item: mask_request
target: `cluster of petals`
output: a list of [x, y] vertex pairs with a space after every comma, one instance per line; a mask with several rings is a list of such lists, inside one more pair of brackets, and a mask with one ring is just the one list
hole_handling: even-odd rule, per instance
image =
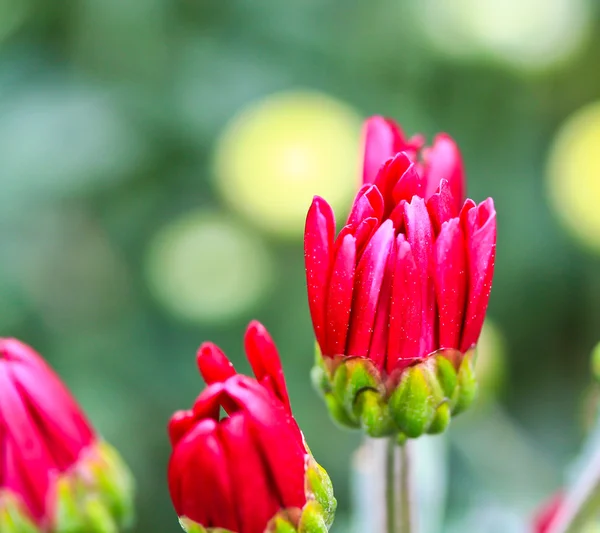
[[169, 432], [173, 450], [168, 469], [169, 490], [177, 514], [206, 528], [221, 528], [238, 533], [263, 533], [269, 521], [282, 509], [301, 509], [305, 504], [305, 469], [308, 456], [301, 431], [292, 416], [288, 395], [278, 352], [266, 329], [259, 322], [251, 322], [244, 338], [246, 354], [256, 379], [238, 374], [224, 353], [213, 343], [205, 343], [200, 347], [197, 357], [198, 367], [207, 385], [190, 410], [176, 412], [170, 421]]
[[45, 529], [55, 510], [47, 507], [54, 501], [49, 496], [52, 492], [58, 476], [71, 468], [78, 460], [82, 454], [96, 439], [94, 432], [80, 408], [58, 377], [34, 350], [17, 340], [10, 338], [0, 338], [0, 497], [3, 492], [15, 497], [39, 526]]
[[462, 158], [454, 140], [446, 134], [438, 134], [430, 147], [425, 147], [422, 137], [406, 138], [400, 127], [390, 120], [375, 116], [366, 121], [363, 184], [356, 196], [346, 223], [336, 236], [336, 224], [332, 209], [324, 199], [315, 197], [308, 213], [304, 237], [306, 270], [309, 305], [317, 341], [324, 357], [367, 357], [381, 370], [390, 374], [413, 364], [441, 349], [454, 349], [464, 353], [475, 345], [481, 332], [490, 294], [494, 267], [496, 236], [496, 215], [493, 202], [490, 197], [478, 205], [471, 199], [465, 199], [465, 182]]

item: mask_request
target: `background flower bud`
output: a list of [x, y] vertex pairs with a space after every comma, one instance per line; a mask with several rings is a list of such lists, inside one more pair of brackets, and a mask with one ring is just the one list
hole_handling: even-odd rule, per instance
[[84, 531], [92, 533], [114, 533], [127, 527], [132, 522], [133, 504], [133, 484], [129, 471], [115, 451], [98, 437], [75, 401], [57, 376], [33, 349], [15, 339], [0, 339], [0, 466], [0, 531], [8, 533], [69, 533], [73, 531]]

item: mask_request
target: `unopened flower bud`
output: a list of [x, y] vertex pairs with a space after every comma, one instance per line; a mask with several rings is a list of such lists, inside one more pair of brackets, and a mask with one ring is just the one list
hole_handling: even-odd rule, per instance
[[445, 134], [438, 135], [430, 148], [423, 148], [422, 137], [407, 139], [396, 124], [380, 116], [367, 120], [363, 184], [356, 197], [347, 221], [337, 236], [333, 211], [324, 199], [315, 197], [307, 216], [304, 240], [309, 305], [316, 338], [322, 359], [313, 376], [335, 420], [350, 427], [362, 426], [370, 436], [382, 436], [397, 432], [409, 437], [444, 431], [452, 416], [467, 408], [475, 396], [474, 352], [483, 324], [490, 294], [494, 267], [496, 240], [496, 214], [491, 197], [478, 205], [463, 196], [465, 187], [462, 159], [454, 141]]
[[83, 413], [59, 378], [31, 348], [14, 339], [0, 339], [0, 533], [120, 533], [131, 523], [133, 510], [133, 484], [129, 471], [115, 451], [97, 436]]
[[198, 367], [208, 386], [198, 397], [191, 410], [178, 412], [170, 419], [169, 430], [173, 450], [169, 465], [169, 487], [174, 506], [183, 528], [190, 533], [327, 533], [334, 516], [336, 505], [331, 483], [324, 469], [314, 460], [292, 415], [287, 389], [276, 347], [264, 327], [254, 321], [248, 328], [245, 339], [246, 353], [256, 379], [237, 374], [231, 363], [218, 347], [210, 343], [203, 344], [198, 353]]

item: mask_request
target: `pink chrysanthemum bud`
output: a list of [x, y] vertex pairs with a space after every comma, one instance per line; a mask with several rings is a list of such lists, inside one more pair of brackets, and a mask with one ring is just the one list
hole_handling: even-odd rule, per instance
[[36, 352], [16, 339], [0, 339], [0, 532], [5, 533], [64, 533], [74, 531], [105, 533], [119, 531], [132, 520], [132, 483], [128, 471], [114, 450], [98, 438], [85, 416], [62, 382]]
[[[324, 199], [315, 197], [308, 213], [304, 240], [309, 306], [322, 362], [317, 377], [337, 419], [353, 425], [363, 425], [373, 435], [397, 432], [416, 437], [424, 432], [440, 431], [448, 424], [450, 412], [465, 408], [474, 393], [470, 353], [477, 343], [486, 313], [493, 276], [496, 240], [496, 214], [491, 197], [478, 205], [464, 197], [465, 184], [462, 158], [454, 141], [446, 134], [437, 135], [431, 147], [424, 148], [422, 138], [406, 139], [401, 129], [392, 120], [372, 116], [365, 124], [364, 184], [357, 194], [347, 221], [337, 236], [333, 211]], [[407, 396], [422, 398], [426, 405], [413, 400], [409, 410], [391, 413], [394, 424], [381, 423], [377, 428], [369, 428], [357, 403], [360, 391], [378, 391], [378, 405], [389, 404], [400, 410]], [[411, 409], [422, 412], [418, 422], [404, 420]], [[455, 383], [466, 382], [466, 395], [456, 391]], [[388, 420], [380, 413], [372, 413], [366, 417]]]
[[168, 469], [169, 487], [173, 503], [182, 525], [188, 533], [203, 533], [207, 531], [241, 533], [326, 533], [333, 519], [335, 504], [330, 481], [326, 473], [314, 460], [292, 415], [284, 377], [276, 347], [264, 327], [253, 321], [246, 332], [244, 347], [256, 379], [237, 374], [231, 363], [220, 349], [212, 343], [204, 343], [198, 351], [197, 364], [208, 386], [198, 397], [191, 410], [175, 412], [168, 426], [173, 450]]

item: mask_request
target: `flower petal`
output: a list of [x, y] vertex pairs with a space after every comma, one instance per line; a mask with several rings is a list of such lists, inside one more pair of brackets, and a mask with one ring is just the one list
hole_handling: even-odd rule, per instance
[[304, 237], [305, 266], [306, 270], [308, 299], [310, 312], [317, 340], [322, 349], [325, 347], [324, 341], [325, 301], [327, 286], [332, 258], [335, 223], [333, 212], [330, 206], [321, 198], [315, 197], [308, 213]]
[[231, 400], [235, 401], [251, 426], [254, 442], [260, 447], [263, 459], [272, 473], [272, 480], [282, 501], [288, 506], [302, 507], [306, 501], [304, 489], [304, 472], [306, 455], [302, 435], [295, 421], [287, 412], [281, 403], [253, 380], [244, 376], [238, 375], [226, 382], [226, 391]]
[[405, 235], [399, 234], [396, 241], [396, 260], [394, 266], [394, 272], [390, 313], [389, 338], [386, 365], [388, 374], [411, 364], [423, 355], [420, 351], [422, 319], [422, 303], [423, 293], [421, 287], [421, 278], [409, 243], [405, 239]]
[[347, 234], [343, 238], [335, 256], [328, 290], [326, 320], [326, 351], [323, 355], [330, 356], [346, 354], [346, 347], [352, 302], [356, 260], [356, 240], [353, 235]]
[[439, 347], [458, 349], [460, 344], [460, 339], [466, 304], [467, 290], [466, 245], [459, 219], [455, 218], [443, 223], [441, 230], [435, 245], [435, 260], [436, 264], [435, 277], [436, 291], [439, 319]]
[[426, 202], [428, 211], [432, 222], [435, 234], [439, 234], [443, 223], [459, 215], [459, 210], [457, 209], [455, 200], [452, 195], [447, 179], [442, 179], [436, 192], [428, 198]]
[[355, 288], [350, 323], [350, 336], [346, 355], [367, 357], [371, 340], [378, 300], [387, 262], [394, 240], [394, 229], [392, 221], [388, 220], [381, 225], [367, 245], [357, 267], [356, 274]]
[[482, 328], [490, 296], [494, 269], [496, 242], [496, 214], [492, 199], [490, 198], [468, 211], [466, 219], [467, 229], [466, 237], [467, 241], [468, 265], [469, 276], [468, 281], [468, 300], [463, 333], [460, 347], [463, 352], [476, 344]]
[[377, 307], [371, 342], [368, 355], [369, 359], [380, 369], [385, 368], [386, 352], [387, 354], [390, 320], [390, 313], [392, 290], [393, 277], [396, 258], [395, 242], [392, 240], [392, 246], [389, 252]]
[[224, 421], [219, 427], [219, 433], [227, 456], [230, 479], [234, 481], [233, 488], [237, 513], [244, 532], [253, 533], [263, 533], [266, 529], [267, 523], [285, 504], [280, 498], [276, 486], [269, 486], [273, 482], [272, 475], [278, 475], [279, 471], [272, 473], [264, 462], [261, 447], [255, 443], [251, 425], [244, 415], [239, 413]]
[[374, 218], [380, 221], [383, 215], [384, 205], [384, 201], [380, 191], [373, 185], [364, 185], [357, 194], [352, 206], [346, 225], [356, 228], [362, 222], [368, 218]]
[[441, 179], [447, 179], [451, 192], [455, 202], [455, 209], [459, 210], [465, 195], [465, 185], [464, 168], [461, 154], [455, 141], [448, 134], [442, 133], [436, 136], [432, 145], [428, 150], [424, 151], [424, 171], [427, 181], [426, 194], [425, 198], [429, 198], [437, 189], [440, 183]]
[[405, 203], [405, 219], [407, 240], [410, 245], [415, 262], [421, 278], [422, 306], [421, 354], [426, 355], [432, 352], [436, 348], [435, 330], [436, 314], [433, 245], [433, 231], [431, 222], [423, 198], [413, 197], [410, 203]]
[[424, 197], [425, 182], [421, 174], [417, 170], [415, 163], [410, 163], [394, 186], [392, 196], [393, 196], [394, 204], [399, 204], [402, 200], [410, 201], [414, 195]]
[[209, 385], [216, 382], [222, 382], [236, 374], [234, 366], [218, 346], [210, 342], [206, 342], [201, 345], [197, 353], [196, 361], [199, 371], [205, 382]]
[[246, 332], [244, 340], [246, 353], [252, 369], [257, 381], [273, 393], [284, 405], [291, 415], [291, 408], [283, 371], [280, 358], [276, 347], [272, 339], [264, 326], [259, 321], [252, 321], [249, 325]]
[[364, 146], [365, 146], [363, 172], [363, 183], [373, 183], [381, 167], [385, 161], [395, 155], [399, 139], [403, 138], [402, 130], [392, 121], [380, 116], [373, 116], [366, 121], [363, 128]]

